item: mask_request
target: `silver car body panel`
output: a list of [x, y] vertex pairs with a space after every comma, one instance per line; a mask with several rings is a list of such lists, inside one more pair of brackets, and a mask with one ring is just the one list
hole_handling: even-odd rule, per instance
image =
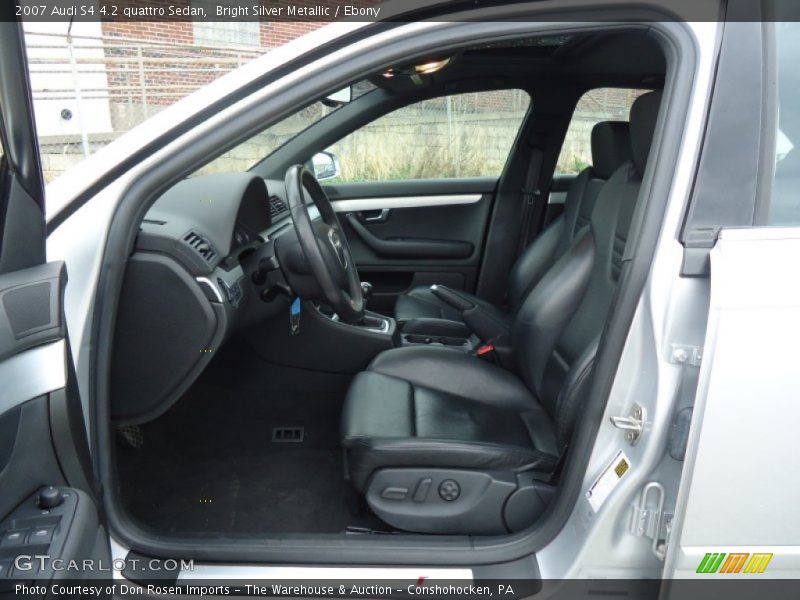
[[438, 206], [451, 206], [475, 204], [480, 201], [483, 196], [479, 194], [451, 194], [447, 195], [436, 195], [405, 197], [388, 197], [338, 200], [331, 203], [336, 212], [366, 211], [401, 208], [414, 208]]
[[800, 445], [796, 424], [800, 423], [798, 344], [800, 337], [800, 279], [797, 275], [797, 260], [800, 255], [800, 228], [754, 228], [723, 230], [711, 256], [711, 295], [707, 333], [693, 418], [665, 573], [666, 577], [742, 577], [745, 573], [696, 573], [706, 553], [773, 554], [763, 574], [772, 578], [800, 578], [800, 512], [796, 509], [800, 491], [800, 471], [797, 464]]
[[42, 346], [38, 346], [0, 362], [0, 415], [20, 404], [53, 391], [64, 388], [66, 384], [66, 343], [63, 339]]

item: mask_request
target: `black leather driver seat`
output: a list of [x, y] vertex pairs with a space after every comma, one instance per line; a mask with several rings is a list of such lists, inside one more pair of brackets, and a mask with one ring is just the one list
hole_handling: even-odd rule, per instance
[[631, 138], [632, 160], [619, 168], [602, 188], [588, 226], [580, 231], [566, 253], [555, 262], [522, 303], [510, 327], [514, 373], [459, 350], [425, 346], [394, 349], [378, 355], [367, 370], [355, 376], [347, 395], [342, 420], [342, 433], [349, 479], [379, 517], [399, 529], [432, 533], [494, 534], [526, 528], [543, 511], [552, 488], [546, 482], [569, 438], [589, 384], [596, 344], [607, 316], [622, 266], [622, 258], [661, 99], [657, 92], [638, 98], [631, 111]]
[[[503, 310], [476, 296], [465, 292], [459, 294], [490, 312], [498, 322], [509, 322], [527, 295], [556, 261], [566, 253], [578, 232], [588, 224], [598, 195], [603, 185], [619, 167], [630, 160], [630, 142], [628, 122], [606, 121], [595, 124], [591, 133], [591, 145], [593, 165], [583, 170], [570, 186], [565, 200], [564, 213], [550, 224], [526, 249], [512, 267], [508, 282], [508, 310]], [[395, 318], [405, 333], [417, 333], [433, 335], [469, 336], [470, 332], [459, 311], [444, 302], [431, 292], [430, 287], [421, 286], [412, 289], [398, 298], [395, 308]]]

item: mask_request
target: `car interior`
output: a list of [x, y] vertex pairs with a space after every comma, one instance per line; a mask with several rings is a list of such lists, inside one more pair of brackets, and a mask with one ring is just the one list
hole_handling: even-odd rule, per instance
[[[410, 534], [492, 536], [524, 531], [544, 517], [557, 489], [573, 432], [587, 405], [595, 361], [642, 205], [639, 196], [661, 103], [667, 65], [662, 50], [645, 28], [629, 27], [470, 46], [369, 74], [347, 101], [324, 99], [326, 114], [259, 157], [248, 171], [194, 174], [157, 197], [140, 224], [128, 258], [116, 316], [109, 391], [115, 471], [114, 496], [137, 525], [155, 535], [207, 538], [225, 536]], [[432, 98], [519, 89], [530, 99], [498, 175], [418, 177], [348, 181], [321, 173], [314, 157], [382, 116]], [[557, 168], [568, 131], [584, 94], [600, 88], [636, 90], [628, 114], [598, 119], [584, 130], [592, 161], [566, 175]], [[328, 167], [337, 175], [339, 157], [330, 151]]]

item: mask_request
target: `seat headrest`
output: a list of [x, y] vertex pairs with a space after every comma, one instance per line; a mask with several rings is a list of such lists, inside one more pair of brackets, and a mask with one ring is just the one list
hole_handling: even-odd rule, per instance
[[614, 121], [604, 121], [596, 124], [591, 131], [592, 169], [594, 176], [601, 179], [609, 179], [614, 172], [622, 165], [631, 159], [631, 147], [629, 127], [628, 122]]
[[632, 157], [634, 165], [640, 176], [644, 174], [661, 102], [662, 93], [658, 91], [645, 94], [635, 100], [630, 111], [630, 133]]

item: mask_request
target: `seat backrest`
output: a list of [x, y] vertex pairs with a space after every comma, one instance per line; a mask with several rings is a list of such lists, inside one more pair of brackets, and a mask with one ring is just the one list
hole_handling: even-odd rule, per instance
[[557, 423], [560, 441], [568, 440], [578, 410], [577, 401], [591, 373], [596, 343], [605, 324], [622, 266], [622, 259], [639, 193], [662, 95], [655, 91], [638, 98], [631, 109], [630, 132], [631, 159], [615, 171], [599, 192], [588, 225], [579, 231], [564, 255], [557, 260], [527, 297], [518, 311], [512, 326], [512, 348], [519, 374]]
[[606, 121], [595, 124], [591, 134], [591, 146], [593, 166], [587, 167], [575, 179], [569, 187], [565, 201], [563, 214], [551, 223], [522, 253], [512, 268], [508, 283], [508, 296], [512, 314], [516, 311], [530, 292], [557, 260], [567, 252], [577, 233], [588, 224], [597, 197], [603, 185], [619, 167], [630, 160], [630, 140], [628, 122]]

